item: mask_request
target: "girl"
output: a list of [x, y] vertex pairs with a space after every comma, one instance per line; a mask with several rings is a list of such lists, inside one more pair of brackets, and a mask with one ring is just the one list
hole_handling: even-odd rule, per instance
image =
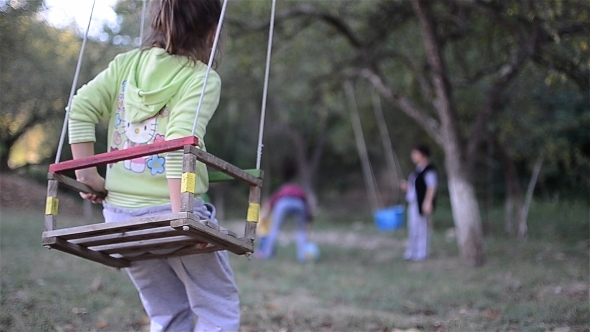
[[[166, 140], [190, 136], [203, 86], [208, 61], [222, 8], [219, 0], [156, 0], [151, 2], [151, 31], [142, 48], [118, 55], [105, 70], [78, 91], [72, 103], [69, 122], [69, 139], [74, 159], [94, 155], [95, 126], [101, 118], [108, 118], [108, 147], [110, 151]], [[238, 292], [226, 251], [135, 262], [126, 270], [138, 291], [144, 307], [151, 320], [151, 331], [237, 331], [239, 327], [239, 305]], [[105, 180], [100, 176], [95, 167], [76, 171], [77, 179], [97, 191], [109, 192], [104, 201], [92, 194], [80, 194], [86, 199], [104, 205], [103, 214], [107, 223], [180, 211], [180, 189], [182, 169], [182, 150], [145, 157], [108, 165]], [[195, 134], [199, 139], [199, 148], [205, 149], [204, 140], [206, 127], [218, 105], [220, 96], [220, 77], [211, 70]], [[205, 165], [198, 163], [195, 195], [205, 194], [208, 188], [208, 177]], [[195, 214], [215, 222], [215, 209], [196, 197]]]

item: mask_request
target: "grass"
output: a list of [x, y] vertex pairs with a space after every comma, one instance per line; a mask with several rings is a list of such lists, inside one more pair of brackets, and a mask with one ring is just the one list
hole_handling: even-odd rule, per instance
[[[230, 255], [241, 297], [243, 331], [381, 331], [417, 329], [421, 331], [587, 331], [590, 320], [589, 289], [589, 256], [587, 242], [549, 240], [545, 237], [522, 242], [502, 237], [486, 238], [488, 262], [481, 268], [469, 268], [459, 263], [455, 241], [440, 225], [432, 240], [432, 258], [425, 262], [409, 263], [400, 259], [404, 246], [405, 234], [403, 230], [391, 233], [377, 233], [370, 223], [362, 220], [339, 222], [322, 215], [314, 227], [313, 240], [320, 245], [321, 257], [316, 263], [300, 264], [295, 260], [295, 249], [291, 241], [292, 229], [286, 227], [275, 259], [267, 262]], [[0, 213], [0, 270], [1, 292], [0, 331], [148, 331], [148, 323], [135, 290], [125, 273], [55, 251], [46, 250], [40, 244], [42, 214], [4, 209]], [[74, 223], [72, 219], [64, 219], [65, 224]]]

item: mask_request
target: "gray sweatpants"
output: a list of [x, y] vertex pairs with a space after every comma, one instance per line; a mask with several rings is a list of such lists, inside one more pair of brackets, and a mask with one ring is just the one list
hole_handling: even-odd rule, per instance
[[407, 247], [404, 255], [404, 259], [417, 261], [426, 259], [428, 257], [429, 249], [430, 227], [430, 218], [420, 215], [417, 202], [409, 202], [407, 211], [408, 213], [407, 223], [408, 235]]
[[[239, 328], [240, 315], [238, 291], [226, 251], [216, 251], [218, 252], [133, 262], [126, 270], [139, 293], [143, 306], [151, 321], [150, 332], [161, 331], [216, 331], [237, 332]], [[104, 203], [103, 214], [106, 222], [126, 221], [132, 218], [171, 213], [171, 205], [165, 205], [131, 210], [118, 208]], [[211, 218], [212, 222], [217, 222], [214, 215], [214, 207], [211, 212], [201, 200], [195, 200], [195, 214], [205, 218]], [[198, 318], [195, 325], [195, 314]]]

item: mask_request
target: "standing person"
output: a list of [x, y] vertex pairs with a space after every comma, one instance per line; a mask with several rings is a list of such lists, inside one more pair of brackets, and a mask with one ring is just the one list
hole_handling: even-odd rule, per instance
[[408, 237], [407, 248], [403, 256], [405, 260], [416, 261], [420, 261], [426, 259], [429, 253], [429, 246], [431, 227], [431, 216], [434, 210], [437, 184], [437, 170], [430, 160], [430, 151], [427, 145], [418, 145], [411, 150], [411, 160], [416, 166], [415, 170], [410, 174], [408, 181], [401, 182], [401, 187], [406, 193], [406, 199], [408, 203]]
[[[222, 8], [220, 0], [155, 0], [151, 2], [150, 22], [151, 30], [142, 48], [119, 54], [104, 71], [78, 90], [71, 107], [69, 125], [69, 139], [74, 159], [94, 155], [95, 126], [102, 117], [108, 119], [108, 147], [110, 151], [190, 136], [203, 87], [209, 58]], [[238, 331], [240, 317], [238, 291], [226, 250], [218, 252], [133, 262], [126, 271], [139, 293], [143, 305], [151, 321], [150, 331]], [[97, 191], [108, 193], [104, 201], [95, 195], [81, 194], [84, 199], [103, 204], [103, 215], [107, 223], [180, 211], [180, 194], [183, 154], [181, 150], [110, 164], [107, 168], [106, 179], [102, 178], [94, 167], [76, 171], [76, 178]], [[199, 148], [205, 150], [204, 138], [207, 125], [219, 103], [221, 82], [218, 74], [212, 70], [209, 76], [195, 133], [199, 140]], [[209, 183], [206, 166], [198, 162], [196, 172], [195, 195], [206, 194]], [[195, 214], [216, 223], [214, 207], [195, 196]]]
[[297, 253], [297, 259], [301, 262], [307, 262], [306, 248], [308, 235], [311, 226], [312, 218], [311, 208], [304, 190], [298, 185], [291, 183], [287, 183], [282, 186], [273, 194], [268, 202], [264, 205], [263, 212], [264, 218], [268, 218], [270, 224], [268, 233], [262, 240], [257, 256], [262, 259], [267, 259], [272, 257], [274, 252], [275, 243], [282, 224], [285, 219], [292, 215], [295, 220], [297, 231], [296, 237]]

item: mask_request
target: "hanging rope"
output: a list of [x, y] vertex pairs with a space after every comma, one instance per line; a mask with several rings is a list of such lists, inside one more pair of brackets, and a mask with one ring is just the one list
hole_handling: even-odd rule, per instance
[[228, 0], [224, 0], [220, 16], [217, 27], [213, 45], [209, 59], [202, 90], [197, 109], [196, 117], [195, 118], [193, 124], [191, 135], [195, 136], [196, 127], [198, 122], [207, 85], [210, 73], [214, 60], [222, 27]]
[[60, 137], [55, 163], [59, 163], [62, 151], [63, 144], [65, 139], [66, 130], [69, 117], [69, 113], [71, 105], [77, 84], [81, 67], [82, 60], [86, 45], [89, 29], [93, 15], [94, 10], [96, 2], [96, 0], [94, 0], [93, 3], [90, 14], [87, 27], [84, 36], [78, 59], [74, 77], [68, 101], [66, 108], [65, 117]]
[[269, 36], [267, 50], [267, 54], [265, 72], [264, 86], [261, 110], [261, 116], [259, 128], [259, 133], [257, 149], [257, 154], [256, 169], [260, 169], [262, 153], [262, 149], [263, 145], [262, 143], [264, 127], [265, 120], [266, 106], [267, 97], [271, 55], [273, 38], [274, 26], [276, 4], [276, 0], [272, 0], [271, 14], [269, 32]]
[[393, 173], [397, 183], [391, 181], [392, 191], [396, 193], [395, 202], [397, 205], [400, 201], [400, 192], [401, 188], [399, 186], [400, 180], [404, 178], [399, 161], [393, 148], [391, 143], [391, 139], [388, 131], [379, 96], [375, 89], [373, 87], [371, 91], [373, 108], [380, 133], [387, 164], [389, 171]]
[[146, 4], [146, 0], [143, 0], [142, 3], [142, 10], [140, 28], [140, 43], [139, 41], [140, 47], [143, 42], [144, 29], [145, 23]]
[[381, 205], [376, 186], [375, 180], [370, 162], [362, 129], [361, 122], [355, 97], [354, 88], [351, 82], [347, 80], [344, 84], [345, 91], [347, 99], [355, 140], [361, 161], [361, 165], [367, 188], [371, 208], [373, 212], [377, 211]]

